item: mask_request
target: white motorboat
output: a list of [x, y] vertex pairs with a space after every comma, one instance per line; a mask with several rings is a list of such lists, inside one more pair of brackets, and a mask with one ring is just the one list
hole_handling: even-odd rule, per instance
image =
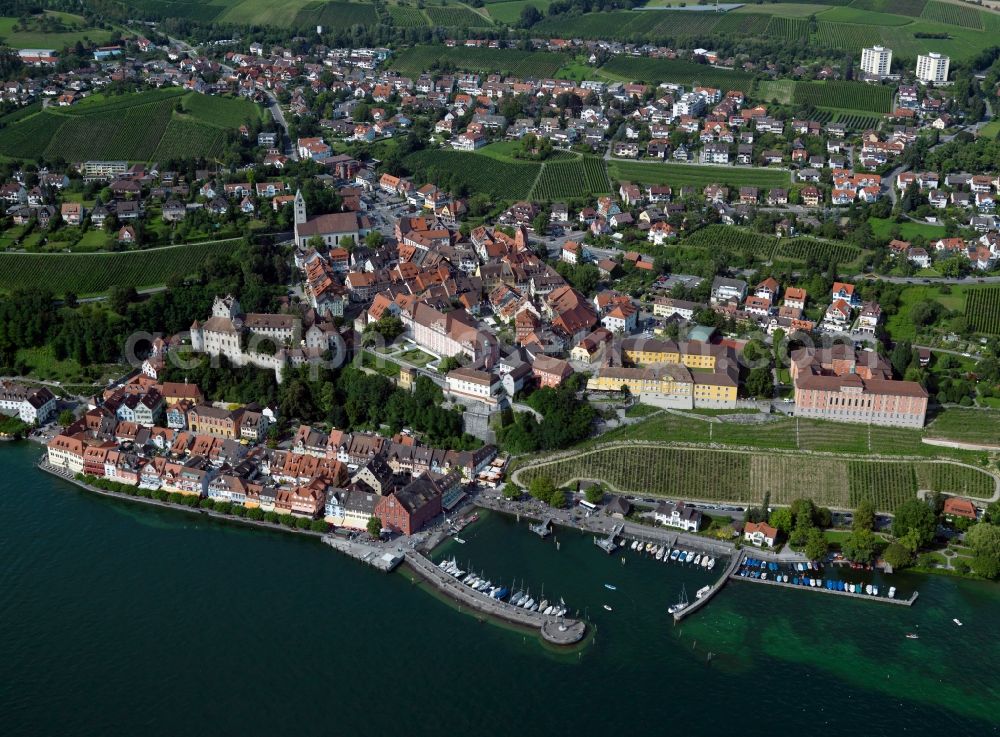
[[955, 618], [954, 617], [952, 621], [958, 626], [963, 626], [963, 624], [959, 619]]
[[708, 566], [707, 566], [709, 570], [713, 570], [715, 566], [716, 562], [716, 560], [714, 557], [709, 559]]
[[606, 610], [610, 612], [613, 611], [612, 607], [604, 603], [603, 608]]
[[634, 540], [631, 544], [630, 549], [634, 551], [636, 550], [638, 544], [638, 540]]
[[696, 593], [696, 598], [699, 599], [703, 598], [711, 589], [711, 586], [706, 585], [700, 589]]
[[872, 594], [872, 588], [871, 584], [867, 584], [865, 587], [865, 592], [868, 596]]
[[895, 598], [895, 596], [896, 590], [894, 586], [890, 586], [888, 593], [888, 598], [893, 599], [891, 598]]
[[695, 566], [700, 565], [702, 558], [702, 554], [698, 553], [700, 554], [697, 554], [694, 560], [694, 564], [697, 565]]

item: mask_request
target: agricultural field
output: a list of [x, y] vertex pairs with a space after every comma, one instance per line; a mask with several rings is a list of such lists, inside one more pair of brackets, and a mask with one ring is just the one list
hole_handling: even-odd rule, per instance
[[516, 24], [519, 20], [524, 7], [530, 5], [534, 7], [544, 14], [550, 4], [554, 0], [509, 0], [501, 2], [491, 2], [486, 5], [486, 9], [490, 17], [495, 21], [512, 25]]
[[886, 323], [886, 330], [894, 341], [905, 340], [913, 342], [917, 336], [916, 328], [910, 317], [910, 311], [915, 304], [925, 301], [935, 301], [941, 304], [945, 309], [962, 314], [966, 312], [967, 288], [961, 285], [951, 285], [947, 287], [948, 292], [943, 292], [939, 286], [912, 285], [904, 288], [900, 295], [900, 302], [895, 314], [890, 315]]
[[450, 5], [446, 7], [428, 5], [425, 9], [432, 25], [443, 27], [487, 27], [491, 26], [491, 21], [473, 10], [465, 6]]
[[81, 254], [46, 254], [0, 253], [0, 290], [11, 290], [17, 288], [44, 287], [58, 294], [71, 291], [81, 295], [101, 293], [113, 286], [149, 287], [164, 283], [174, 276], [185, 276], [196, 273], [208, 256], [229, 254], [240, 244], [238, 239], [228, 241], [194, 244], [128, 252]]
[[970, 326], [977, 332], [988, 334], [1000, 335], [1000, 286], [988, 286], [975, 288], [968, 290], [968, 297], [966, 305], [965, 314]]
[[828, 263], [831, 258], [839, 264], [845, 264], [856, 261], [861, 254], [861, 249], [849, 244], [829, 242], [811, 238], [804, 237], [779, 240], [775, 258], [781, 257], [804, 261], [812, 260], [816, 263]]
[[920, 17], [928, 0], [854, 0], [850, 3], [850, 7], [880, 13], [888, 13], [905, 16]]
[[983, 25], [981, 13], [977, 9], [952, 3], [938, 2], [928, 2], [919, 16], [923, 19], [976, 30], [983, 30]]
[[744, 35], [759, 36], [765, 34], [773, 18], [764, 14], [737, 14], [727, 13], [721, 17], [713, 30], [716, 35]]
[[724, 225], [711, 225], [695, 232], [684, 240], [684, 244], [694, 246], [715, 249], [724, 248], [741, 254], [746, 253], [752, 253], [754, 257], [763, 260], [771, 260], [777, 240], [773, 236], [757, 233], [749, 230], [739, 229]]
[[443, 63], [448, 63], [459, 69], [472, 72], [506, 74], [524, 77], [552, 77], [569, 57], [558, 53], [522, 51], [511, 49], [449, 47], [434, 45], [409, 47], [393, 58], [390, 66], [401, 74], [414, 77], [425, 71]]
[[483, 166], [484, 158], [478, 154], [446, 150], [425, 150], [412, 153], [404, 159], [404, 164], [419, 180], [435, 183], [446, 189], [471, 193], [483, 192], [498, 200], [518, 200], [527, 199], [542, 168], [541, 164], [534, 162], [505, 162], [498, 158]]
[[556, 201], [593, 195], [611, 193], [611, 187], [602, 158], [591, 156], [562, 161], [549, 161], [545, 162], [530, 194], [531, 199], [546, 201]]
[[[688, 499], [750, 503], [759, 501], [766, 491], [774, 503], [788, 504], [798, 497], [809, 496], [819, 505], [840, 508], [854, 508], [863, 499], [870, 499], [879, 511], [892, 512], [900, 503], [916, 497], [918, 475], [932, 487], [967, 489], [986, 496], [992, 493], [993, 478], [977, 470], [933, 461], [891, 462], [808, 456], [795, 453], [770, 453], [684, 448], [655, 444], [595, 448], [549, 463], [540, 458], [534, 466], [531, 461], [518, 472], [517, 482], [526, 486], [537, 476], [548, 476], [558, 487], [579, 479], [598, 479], [620, 492]], [[808, 468], [810, 483], [803, 487], [803, 468]]]
[[394, 5], [389, 5], [388, 10], [394, 26], [401, 28], [422, 27], [426, 27], [429, 23], [428, 19], [420, 9], [414, 6]]
[[849, 492], [848, 506], [855, 509], [861, 501], [867, 500], [873, 503], [877, 511], [891, 512], [901, 503], [914, 498], [918, 487], [914, 465], [906, 463], [901, 463], [862, 461], [853, 461], [847, 464]]
[[614, 57], [599, 69], [601, 74], [621, 81], [657, 84], [665, 81], [688, 85], [695, 84], [717, 87], [724, 91], [739, 90], [749, 94], [754, 79], [750, 74], [740, 71], [714, 68], [706, 65], [683, 60], [641, 58], [620, 55]]
[[777, 16], [772, 16], [768, 24], [764, 30], [764, 34], [770, 37], [780, 38], [792, 41], [806, 40], [809, 35], [809, 24], [807, 20], [802, 18], [793, 18]]
[[877, 26], [840, 23], [835, 23], [819, 20], [816, 36], [818, 43], [822, 46], [837, 49], [850, 50], [854, 52], [864, 47], [882, 43], [882, 37]]
[[892, 109], [894, 87], [842, 81], [828, 81], [826, 82], [796, 82], [793, 101], [797, 104], [809, 104], [814, 106], [834, 109], [888, 114]]
[[612, 180], [635, 182], [645, 184], [668, 184], [672, 186], [697, 186], [701, 187], [711, 184], [724, 184], [732, 187], [747, 186], [755, 186], [765, 188], [787, 186], [789, 182], [789, 173], [783, 170], [742, 167], [704, 166], [676, 163], [650, 163], [616, 159], [609, 162], [608, 169]]
[[73, 46], [79, 41], [84, 43], [88, 41], [98, 44], [106, 43], [111, 37], [111, 31], [88, 26], [85, 17], [77, 15], [48, 11], [45, 14], [56, 18], [62, 23], [59, 31], [44, 31], [38, 19], [33, 18], [25, 25], [20, 18], [4, 16], [0, 18], [0, 43], [15, 49], [38, 48], [61, 50], [68, 46]]
[[980, 499], [989, 499], [995, 493], [995, 480], [990, 476], [978, 470], [954, 464], [943, 463], [923, 464], [915, 464], [918, 488], [949, 494], [967, 496]]
[[882, 239], [890, 239], [893, 229], [898, 227], [900, 231], [900, 237], [904, 240], [911, 241], [918, 238], [929, 240], [935, 240], [944, 236], [945, 232], [944, 226], [918, 222], [908, 220], [901, 223], [896, 223], [891, 219], [870, 218], [869, 222], [876, 237]]
[[[49, 108], [25, 117], [0, 119], [0, 155], [22, 159], [43, 157], [50, 159], [61, 157], [67, 160], [120, 159], [131, 161], [148, 161], [168, 149], [176, 157], [209, 156], [218, 152], [224, 140], [225, 131], [261, 114], [256, 106], [242, 99], [211, 97], [175, 90], [162, 90], [110, 97], [95, 95], [76, 106], [65, 108]], [[179, 100], [184, 112], [175, 110]]]
[[928, 437], [940, 438], [988, 444], [1000, 445], [1000, 411], [950, 408], [934, 418], [925, 430]]

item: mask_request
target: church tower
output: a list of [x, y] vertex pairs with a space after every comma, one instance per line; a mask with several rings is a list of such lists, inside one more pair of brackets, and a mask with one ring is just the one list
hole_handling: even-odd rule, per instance
[[299, 228], [306, 223], [308, 219], [307, 216], [306, 205], [301, 190], [297, 190], [294, 201], [294, 220], [295, 242], [297, 246], [299, 243]]

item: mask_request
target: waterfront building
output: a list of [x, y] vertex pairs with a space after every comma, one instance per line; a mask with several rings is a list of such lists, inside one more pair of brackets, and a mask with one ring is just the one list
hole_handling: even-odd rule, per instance
[[749, 522], [744, 525], [743, 536], [745, 540], [758, 547], [765, 545], [769, 547], [773, 547], [778, 535], [778, 530], [765, 522]]
[[55, 412], [57, 403], [55, 395], [46, 387], [30, 387], [19, 383], [5, 381], [0, 383], [0, 413], [11, 416], [16, 416], [24, 422], [30, 424], [44, 425]]
[[654, 511], [654, 520], [659, 524], [683, 530], [687, 532], [697, 532], [702, 522], [702, 512], [681, 502], [676, 503], [668, 502], [661, 502]]

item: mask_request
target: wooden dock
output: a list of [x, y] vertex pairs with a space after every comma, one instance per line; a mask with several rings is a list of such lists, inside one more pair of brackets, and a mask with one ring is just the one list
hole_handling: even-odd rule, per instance
[[731, 560], [726, 570], [722, 576], [701, 598], [696, 600], [680, 611], [674, 613], [673, 615], [675, 622], [679, 622], [688, 616], [695, 613], [701, 608], [705, 606], [722, 588], [726, 583], [745, 558], [745, 553], [739, 552], [732, 556]]
[[420, 577], [435, 587], [438, 591], [461, 604], [488, 615], [522, 626], [538, 630], [545, 641], [557, 645], [572, 645], [582, 640], [586, 633], [586, 625], [583, 621], [562, 617], [547, 616], [538, 611], [530, 611], [490, 597], [466, 586], [417, 551], [406, 551], [405, 562]]
[[808, 591], [819, 592], [873, 602], [907, 606], [912, 606], [920, 595], [916, 590], [908, 599], [892, 598], [885, 596], [875, 596], [863, 593], [857, 593], [828, 589], [824, 586], [811, 587], [798, 584], [780, 582], [768, 579], [764, 580], [757, 578], [743, 577], [735, 574], [735, 569], [727, 576], [735, 580]]

